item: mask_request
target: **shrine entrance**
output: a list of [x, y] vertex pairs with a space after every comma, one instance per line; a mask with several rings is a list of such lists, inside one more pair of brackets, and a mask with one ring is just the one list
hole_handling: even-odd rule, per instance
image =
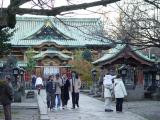
[[70, 71], [71, 67], [69, 66], [36, 66], [36, 72], [35, 72], [38, 77], [39, 75], [45, 79], [47, 79], [50, 75], [54, 75], [54, 77], [57, 73], [58, 74], [62, 75]]

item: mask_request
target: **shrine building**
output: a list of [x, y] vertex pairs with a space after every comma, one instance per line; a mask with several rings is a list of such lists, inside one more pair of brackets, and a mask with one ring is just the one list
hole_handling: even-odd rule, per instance
[[[35, 59], [36, 63], [35, 69], [34, 71], [36, 75], [40, 75], [47, 76], [51, 74], [62, 73], [67, 69], [65, 68], [69, 68], [68, 62], [73, 59], [74, 51], [78, 49], [82, 50], [87, 49], [85, 48], [90, 49], [91, 52], [94, 59], [96, 59], [101, 56], [100, 55], [102, 50], [111, 48], [111, 42], [98, 36], [101, 34], [102, 28], [103, 27], [101, 22], [99, 18], [65, 18], [47, 17], [39, 16], [33, 17], [17, 16], [16, 18], [17, 22], [15, 28], [15, 32], [10, 42], [12, 46], [11, 55], [16, 57], [17, 61], [17, 66], [25, 68], [27, 65], [27, 60], [26, 53], [29, 48], [31, 48], [34, 50], [34, 54], [33, 58]], [[4, 56], [0, 61], [1, 67], [6, 61], [6, 56]]]

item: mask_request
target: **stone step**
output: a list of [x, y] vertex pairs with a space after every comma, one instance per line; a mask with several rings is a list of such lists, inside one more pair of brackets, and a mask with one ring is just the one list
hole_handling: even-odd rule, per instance
[[26, 95], [26, 98], [34, 98], [35, 96], [35, 92], [33, 91], [28, 91]]

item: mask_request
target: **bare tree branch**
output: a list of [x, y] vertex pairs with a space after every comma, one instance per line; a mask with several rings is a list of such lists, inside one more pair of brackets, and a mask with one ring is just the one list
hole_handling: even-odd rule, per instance
[[146, 2], [154, 6], [155, 6], [155, 7], [160, 9], [160, 5], [157, 5], [160, 3], [159, 3], [158, 2], [158, 0], [157, 0], [157, 4], [156, 5], [156, 1], [155, 0], [153, 1], [147, 0], [143, 0]]
[[[93, 2], [87, 3], [78, 4], [74, 5], [63, 6], [57, 7], [54, 8], [49, 10], [50, 9], [36, 9], [22, 8], [14, 7], [14, 5], [18, 6], [25, 2], [26, 1], [31, 1], [29, 0], [18, 0], [18, 4], [17, 2], [14, 2], [14, 0], [12, 0], [13, 2], [11, 3], [12, 7], [12, 9], [11, 7], [13, 13], [18, 14], [29, 14], [42, 15], [55, 16], [63, 12], [65, 12], [73, 10], [85, 9], [89, 7], [100, 6], [98, 5], [102, 5], [106, 6], [105, 5], [119, 1], [121, 0], [101, 0]], [[3, 8], [3, 11], [5, 11], [8, 9]]]
[[32, 1], [30, 0], [10, 0], [10, 5], [17, 7], [18, 7], [22, 5], [27, 2]]
[[[118, 44], [127, 44], [132, 46], [136, 46], [140, 47], [143, 46], [143, 48], [148, 47], [160, 47], [160, 20], [158, 17], [158, 12], [157, 10], [155, 14], [155, 11], [153, 10], [158, 9], [153, 6], [149, 4], [142, 2], [144, 1], [138, 2], [140, 1], [136, 0], [130, 3], [123, 4], [123, 6], [120, 6], [118, 3], [117, 6], [120, 12], [120, 16], [116, 24], [111, 21], [111, 24], [108, 28], [108, 23], [106, 22], [107, 25], [106, 30], [107, 35], [110, 36], [107, 32], [110, 31], [112, 31], [111, 38], [114, 39], [115, 42], [113, 43]], [[145, 6], [146, 4], [147, 6], [147, 7]]]

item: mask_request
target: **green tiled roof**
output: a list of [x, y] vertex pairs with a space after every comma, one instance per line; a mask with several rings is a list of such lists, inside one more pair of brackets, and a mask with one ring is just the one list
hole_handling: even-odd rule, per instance
[[136, 47], [131, 47], [131, 48], [136, 54], [137, 55], [143, 59], [150, 62], [156, 62], [157, 60], [156, 59], [151, 57], [148, 55], [143, 54], [143, 51], [142, 50], [138, 50], [138, 48]]
[[47, 51], [42, 51], [38, 54], [33, 57], [33, 58], [38, 59], [44, 58], [46, 56], [54, 57], [57, 56], [61, 59], [64, 60], [68, 60], [73, 58], [69, 56], [62, 53], [62, 52], [54, 50], [45, 50]]
[[[120, 44], [116, 45], [116, 47], [111, 49], [105, 53], [102, 57], [93, 62], [93, 64], [98, 64], [109, 60], [114, 58], [115, 57], [120, 53], [126, 48], [126, 45], [124, 44]], [[152, 58], [151, 58], [147, 55], [143, 54], [142, 50], [140, 50], [136, 47], [130, 46], [130, 47], [132, 51], [133, 52], [138, 56], [144, 60], [148, 61], [149, 62], [154, 62], [152, 63], [156, 62], [156, 59]]]
[[117, 55], [124, 49], [126, 45], [118, 44], [116, 47], [109, 50], [100, 58], [93, 62], [93, 64], [97, 64], [108, 60], [113, 58]]
[[[101, 30], [100, 19], [98, 18], [59, 18], [59, 19], [52, 17], [40, 17], [42, 16], [36, 17], [31, 17], [17, 16], [16, 19], [17, 19], [17, 23], [15, 27], [16, 31], [11, 41], [11, 44], [17, 46], [30, 46], [39, 45], [43, 43], [44, 42], [52, 42], [57, 44], [58, 45], [74, 47], [79, 46], [84, 46], [92, 44], [93, 45], [108, 45], [111, 43], [110, 41], [97, 36], [92, 34], [96, 32]], [[45, 37], [45, 39], [26, 39], [29, 37], [40, 31], [44, 26], [46, 26], [47, 21], [51, 23], [53, 27], [55, 27], [57, 30], [59, 32], [70, 38], [71, 39], [54, 39]]]

